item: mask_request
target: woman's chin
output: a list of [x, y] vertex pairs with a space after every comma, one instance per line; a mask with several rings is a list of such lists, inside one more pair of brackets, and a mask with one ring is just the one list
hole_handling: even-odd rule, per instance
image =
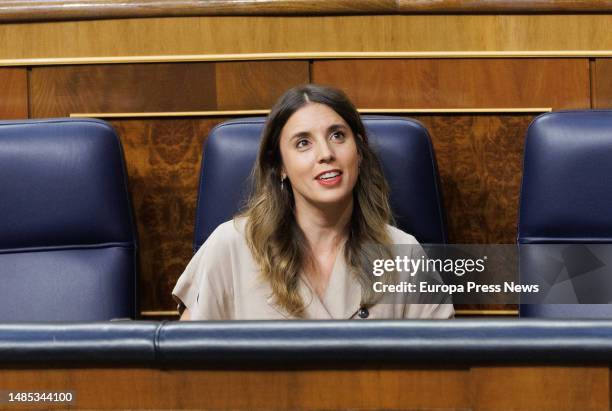
[[352, 197], [351, 193], [326, 193], [326, 195], [317, 196], [316, 198], [312, 198], [310, 202], [321, 207], [327, 208], [332, 207], [342, 207], [346, 206], [351, 203]]

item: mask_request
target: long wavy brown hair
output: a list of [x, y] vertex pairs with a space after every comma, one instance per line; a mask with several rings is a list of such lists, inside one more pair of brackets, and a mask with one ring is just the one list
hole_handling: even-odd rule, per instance
[[373, 275], [364, 267], [371, 266], [373, 248], [365, 245], [371, 244], [388, 246], [391, 242], [386, 225], [394, 222], [388, 199], [389, 189], [377, 156], [369, 145], [366, 130], [356, 109], [344, 93], [334, 88], [311, 84], [291, 88], [279, 99], [270, 112], [263, 131], [256, 163], [252, 173], [253, 186], [250, 198], [241, 216], [246, 217], [246, 240], [263, 277], [270, 283], [276, 304], [297, 318], [304, 318], [304, 304], [298, 292], [298, 284], [301, 273], [312, 261], [306, 239], [294, 216], [294, 200], [290, 182], [286, 178], [283, 190], [280, 185], [282, 164], [279, 141], [282, 129], [293, 114], [308, 103], [321, 103], [332, 109], [346, 121], [355, 136], [358, 153], [361, 159], [358, 178], [353, 191], [353, 210], [348, 229], [348, 238], [344, 248], [344, 258], [352, 274], [361, 285], [362, 293], [361, 300], [362, 306], [370, 306], [376, 298], [372, 289]]

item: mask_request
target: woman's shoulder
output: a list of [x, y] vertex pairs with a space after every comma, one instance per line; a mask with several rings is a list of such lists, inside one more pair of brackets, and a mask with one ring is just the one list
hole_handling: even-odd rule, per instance
[[228, 241], [237, 240], [244, 236], [246, 222], [246, 218], [242, 217], [238, 217], [231, 220], [229, 220], [219, 225], [213, 232], [210, 236], [210, 238], [214, 238], [220, 240], [224, 240]]
[[233, 246], [246, 246], [245, 230], [246, 218], [238, 217], [220, 224], [210, 235], [203, 246], [204, 248], [224, 246], [230, 247]]
[[416, 238], [412, 235], [403, 231], [400, 229], [391, 225], [387, 225], [387, 230], [391, 239], [392, 244], [419, 244]]
[[[229, 220], [219, 225], [210, 235], [197, 251], [187, 268], [197, 271], [206, 271], [212, 267], [224, 267], [224, 270], [232, 265], [229, 263], [234, 259], [239, 258], [248, 252], [248, 248], [244, 234], [244, 222], [240, 220]], [[206, 275], [210, 276], [218, 276], [221, 271], [216, 269]]]

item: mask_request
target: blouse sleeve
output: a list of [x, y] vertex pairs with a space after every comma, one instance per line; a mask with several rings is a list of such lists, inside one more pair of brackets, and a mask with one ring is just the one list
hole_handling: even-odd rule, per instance
[[[404, 319], [450, 319], [454, 318], [454, 308], [451, 297], [447, 294], [418, 294], [416, 302], [413, 300], [405, 306], [404, 315]], [[418, 260], [423, 257], [428, 258], [422, 246], [411, 236], [406, 241], [402, 241], [403, 244], [409, 244], [411, 251], [411, 260]], [[438, 272], [424, 272], [420, 271], [414, 278], [436, 283], [442, 283], [442, 279]]]
[[201, 247], [189, 263], [177, 282], [172, 292], [173, 297], [179, 305], [179, 311], [183, 311], [185, 307], [190, 310], [190, 320], [230, 320], [233, 316], [232, 277], [230, 255], [230, 246], [221, 225]]
[[[406, 310], [406, 317], [426, 319], [450, 319], [454, 318], [454, 308], [451, 297], [447, 294], [439, 293], [441, 294], [429, 294], [425, 295], [421, 294], [420, 298], [424, 303], [414, 305], [410, 308], [413, 310]], [[438, 273], [434, 271], [432, 272], [425, 272], [417, 273], [417, 276], [421, 275], [426, 281], [436, 283], [443, 283], [442, 279]], [[421, 245], [418, 243], [412, 246], [412, 259], [416, 260], [422, 257], [428, 257]], [[408, 311], [412, 311], [409, 317]]]

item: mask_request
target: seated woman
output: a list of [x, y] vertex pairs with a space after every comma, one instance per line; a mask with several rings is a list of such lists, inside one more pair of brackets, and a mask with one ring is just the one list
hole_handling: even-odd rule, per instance
[[273, 107], [265, 125], [253, 174], [254, 185], [250, 200], [241, 215], [219, 226], [197, 252], [176, 284], [173, 294], [183, 312], [181, 320], [330, 319], [367, 318], [371, 319], [448, 318], [454, 315], [453, 304], [374, 304], [372, 285], [376, 278], [362, 268], [365, 245], [418, 244], [414, 237], [390, 225], [393, 221], [388, 199], [388, 188], [378, 158], [368, 144], [366, 131], [359, 115], [344, 93], [336, 89], [314, 85], [305, 85], [288, 90]]

